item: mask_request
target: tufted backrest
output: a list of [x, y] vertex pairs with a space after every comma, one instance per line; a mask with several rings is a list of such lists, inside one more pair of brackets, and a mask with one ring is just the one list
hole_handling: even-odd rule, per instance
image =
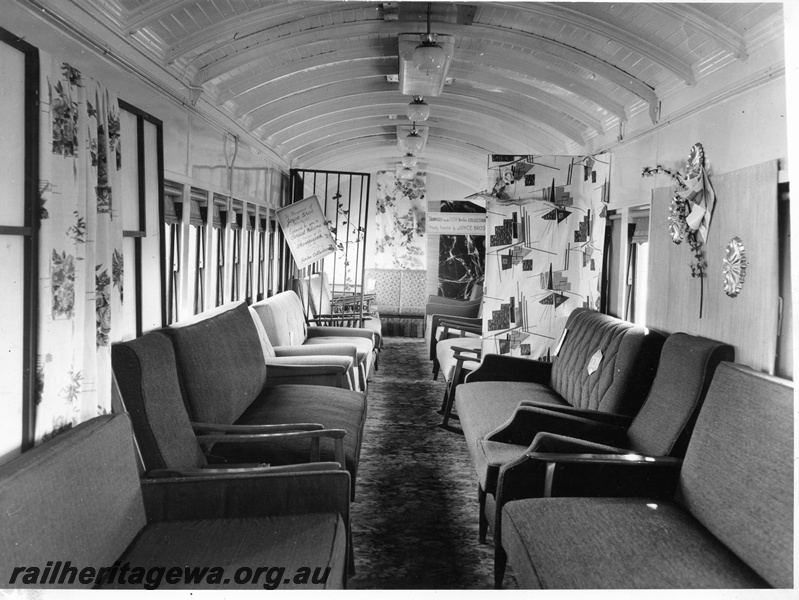
[[717, 369], [694, 429], [681, 470], [677, 500], [716, 537], [771, 585], [780, 588], [793, 588], [794, 445], [793, 440], [794, 409], [793, 384], [734, 363], [723, 362]]
[[112, 365], [125, 408], [130, 413], [135, 434], [146, 470], [169, 468], [200, 467], [207, 464], [191, 426], [182, 397], [173, 346], [166, 336], [157, 332], [151, 332], [131, 341], [117, 343], [112, 346]]
[[302, 302], [297, 294], [293, 291], [285, 291], [250, 305], [260, 319], [268, 338], [274, 346], [295, 345], [303, 344], [307, 336], [307, 326], [304, 315]]
[[721, 361], [734, 361], [734, 347], [706, 338], [676, 332], [668, 337], [663, 347], [656, 375], [647, 399], [633, 420], [627, 432], [630, 449], [642, 455], [683, 457], [695, 422], [717, 367]]
[[[0, 517], [0, 562], [3, 566], [4, 587], [8, 586], [12, 568], [18, 566], [43, 568], [48, 562], [67, 559], [79, 570], [85, 567], [111, 566], [146, 524], [145, 512], [129, 416], [125, 413], [99, 416], [88, 420], [0, 466], [0, 496], [3, 508]], [[70, 587], [92, 587], [92, 581], [82, 584], [75, 575]], [[59, 587], [55, 581], [53, 585], [22, 586], [22, 575], [16, 581], [15, 587]], [[67, 578], [66, 568], [60, 572]], [[66, 578], [60, 588], [70, 581]]]
[[172, 341], [188, 414], [192, 421], [224, 424], [234, 423], [264, 388], [266, 381], [266, 368], [263, 348], [246, 302], [227, 304], [186, 321], [177, 323], [162, 330]]
[[[621, 414], [634, 415], [644, 400], [651, 384], [663, 341], [663, 336], [640, 326], [585, 308], [577, 308], [570, 315], [566, 324], [567, 333], [559, 354], [553, 360], [551, 387], [573, 406], [581, 408]], [[602, 353], [596, 369], [589, 374], [589, 364], [594, 356], [599, 358], [598, 351]]]

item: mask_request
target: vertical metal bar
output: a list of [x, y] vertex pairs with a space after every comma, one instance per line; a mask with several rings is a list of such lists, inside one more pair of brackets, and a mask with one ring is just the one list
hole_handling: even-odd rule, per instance
[[367, 240], [369, 205], [370, 175], [368, 174], [361, 177], [361, 199], [364, 200], [364, 178], [366, 182], [365, 210], [362, 210], [363, 218], [362, 225], [363, 229], [362, 244], [361, 253], [362, 251], [361, 276], [362, 285], [361, 290], [361, 304], [363, 302], [365, 287], [365, 262], [367, 244]]
[[24, 157], [25, 185], [24, 190], [24, 225], [30, 232], [23, 240], [24, 264], [23, 351], [22, 412], [21, 452], [33, 447], [35, 440], [35, 410], [37, 390], [38, 295], [38, 286], [39, 190], [39, 68], [39, 54], [37, 49], [20, 41], [25, 46], [17, 48], [25, 52], [24, 69], [25, 84], [24, 95], [25, 116], [24, 131], [25, 140]]

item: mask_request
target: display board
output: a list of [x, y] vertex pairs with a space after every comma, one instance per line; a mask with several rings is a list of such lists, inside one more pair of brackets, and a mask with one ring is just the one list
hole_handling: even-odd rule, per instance
[[553, 355], [569, 314], [577, 307], [599, 308], [606, 208], [609, 200], [609, 155], [591, 156], [535, 156], [491, 155], [489, 159], [489, 183], [493, 187], [485, 192], [487, 216], [485, 286], [483, 312], [483, 353], [507, 354], [545, 360]]
[[335, 240], [329, 228], [326, 218], [316, 195], [312, 195], [276, 211], [277, 218], [298, 269], [301, 269], [335, 252], [336, 248]]

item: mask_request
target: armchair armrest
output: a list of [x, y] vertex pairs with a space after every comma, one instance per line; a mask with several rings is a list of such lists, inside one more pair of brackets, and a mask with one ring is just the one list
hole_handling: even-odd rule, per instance
[[471, 333], [481, 337], [482, 333], [482, 326], [457, 322], [457, 321], [443, 320], [439, 322], [439, 327], [443, 328], [441, 337], [438, 341], [449, 338], [453, 332], [457, 337], [464, 337], [464, 333]]
[[[352, 368], [353, 362], [349, 357], [321, 356], [308, 356], [304, 357], [284, 357], [266, 358], [267, 372], [266, 387], [287, 384], [304, 384], [337, 387], [344, 387], [348, 371]], [[320, 359], [327, 361], [325, 365]], [[296, 364], [302, 361], [306, 364]], [[291, 361], [296, 361], [293, 365]]]
[[252, 433], [275, 433], [291, 431], [307, 431], [324, 430], [324, 425], [316, 423], [300, 423], [278, 424], [248, 425], [220, 424], [197, 422], [191, 422], [192, 429], [196, 433], [211, 432], [241, 434]]
[[315, 326], [307, 328], [307, 336], [310, 337], [338, 336], [347, 337], [360, 337], [370, 339], [374, 344], [374, 336], [372, 331], [367, 329], [330, 326]]
[[220, 433], [202, 434], [196, 436], [198, 443], [202, 444], [225, 443], [261, 443], [284, 439], [307, 439], [311, 440], [310, 453], [310, 462], [320, 462], [320, 441], [322, 437], [334, 439], [334, 452], [335, 460], [344, 470], [346, 463], [343, 442], [346, 431], [342, 429], [307, 429], [305, 430], [288, 430], [272, 433], [256, 433], [230, 434]]
[[682, 463], [681, 459], [670, 457], [654, 457], [635, 454], [572, 454], [531, 452], [526, 455], [531, 460], [545, 462], [544, 497], [569, 496], [642, 497], [661, 499], [672, 499]]
[[504, 355], [490, 354], [484, 356], [481, 367], [472, 372], [466, 382], [489, 381], [505, 381], [528, 382], [548, 385], [551, 380], [552, 363]]
[[328, 344], [320, 344], [309, 346], [293, 345], [277, 346], [273, 347], [276, 357], [324, 356], [345, 356], [351, 358], [353, 364], [357, 364], [357, 350], [352, 344], [339, 344], [332, 343]]
[[625, 428], [551, 410], [547, 408], [519, 405], [510, 420], [484, 437], [486, 440], [519, 445], [531, 445], [539, 433], [546, 433], [563, 435], [602, 444], [617, 445], [623, 441], [626, 432]]
[[154, 469], [147, 472], [146, 477], [153, 479], [175, 477], [196, 477], [267, 474], [274, 473], [319, 471], [340, 470], [339, 464], [335, 462], [321, 462], [317, 463], [275, 466], [270, 466], [269, 464], [219, 467], [214, 465], [201, 467], [171, 468]]
[[582, 409], [567, 405], [554, 405], [550, 403], [530, 401], [522, 401], [518, 406], [527, 406], [536, 407], [581, 417], [604, 423], [621, 427], [629, 427], [634, 417], [632, 416], [587, 409]]
[[142, 490], [148, 522], [217, 518], [252, 517], [330, 512], [339, 512], [345, 523], [349, 523], [350, 489], [350, 477], [348, 472], [343, 470], [328, 470], [330, 466], [324, 466], [305, 464], [302, 472], [278, 472], [241, 475], [184, 477], [164, 479], [142, 479]]

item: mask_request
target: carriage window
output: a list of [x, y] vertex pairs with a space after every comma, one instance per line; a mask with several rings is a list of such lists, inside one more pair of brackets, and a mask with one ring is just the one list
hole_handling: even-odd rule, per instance
[[190, 264], [190, 276], [193, 288], [193, 300], [192, 304], [193, 314], [197, 314], [205, 311], [205, 286], [206, 272], [205, 268], [206, 254], [206, 228], [208, 205], [208, 191], [192, 188], [190, 202], [191, 206], [189, 236], [189, 244], [192, 251], [192, 256]]
[[0, 280], [3, 286], [0, 302], [0, 370], [4, 375], [0, 395], [0, 464], [33, 445], [33, 422], [36, 366], [36, 310], [38, 203], [38, 84], [38, 53], [36, 49], [0, 28], [0, 70], [3, 74], [4, 90], [0, 97], [0, 109], [3, 115], [3, 134], [0, 138], [0, 150], [4, 159], [0, 162], [0, 195], [3, 199], [3, 210], [0, 214]]
[[166, 261], [164, 266], [167, 278], [166, 298], [167, 302], [167, 325], [180, 319], [179, 308], [179, 301], [181, 289], [180, 273], [181, 239], [181, 224], [183, 205], [183, 186], [170, 182], [165, 182], [164, 201], [164, 233], [166, 244]]

